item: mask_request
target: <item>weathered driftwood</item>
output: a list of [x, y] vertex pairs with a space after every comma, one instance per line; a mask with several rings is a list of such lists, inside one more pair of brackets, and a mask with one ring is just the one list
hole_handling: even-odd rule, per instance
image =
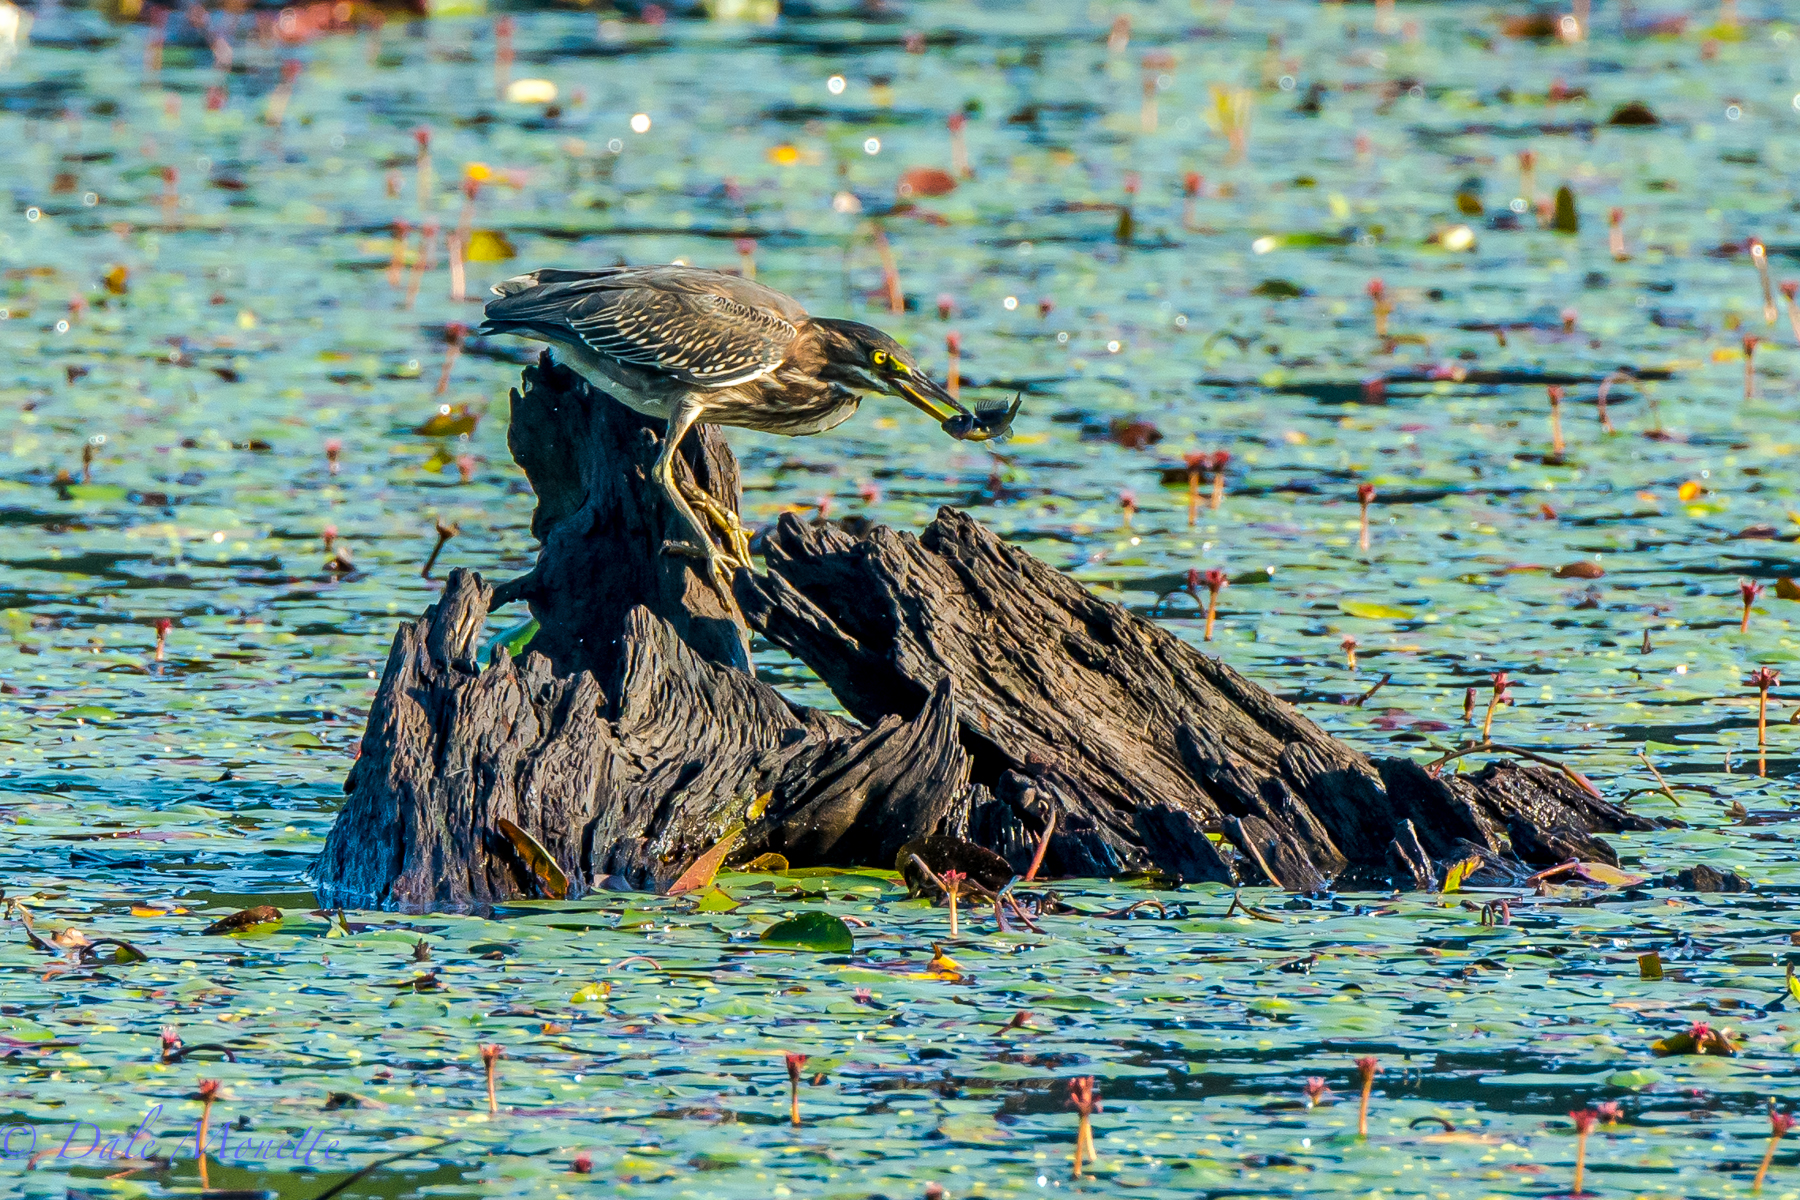
[[[1024, 869], [1048, 832], [1045, 875], [1107, 875], [1155, 869], [1171, 880], [1265, 882], [1307, 891], [1332, 883], [1432, 887], [1444, 861], [1479, 851], [1531, 863], [1616, 857], [1593, 833], [1649, 826], [1545, 767], [1491, 764], [1474, 774], [1434, 777], [1409, 760], [1365, 757], [1228, 667], [999, 540], [966, 515], [947, 510], [918, 538], [880, 527], [861, 537], [787, 517], [764, 538], [768, 574], [738, 573], [734, 602], [718, 595], [687, 561], [659, 553], [676, 526], [643, 483], [662, 431], [545, 359], [515, 393], [509, 444], [540, 498], [532, 526], [544, 545], [532, 572], [492, 590], [470, 571], [452, 571], [441, 601], [397, 634], [338, 820], [312, 873], [322, 904], [472, 910], [551, 887], [500, 828], [503, 819], [535, 839], [578, 893], [600, 887], [663, 888], [726, 837], [736, 861], [774, 850], [796, 864], [893, 865], [900, 846], [923, 837], [966, 837]], [[748, 673], [746, 622], [814, 669], [858, 723], [794, 705]], [[684, 449], [684, 476], [736, 511], [737, 465], [716, 431], [699, 426]], [[519, 660], [497, 647], [489, 666], [476, 664], [489, 607], [525, 598], [543, 627]]]

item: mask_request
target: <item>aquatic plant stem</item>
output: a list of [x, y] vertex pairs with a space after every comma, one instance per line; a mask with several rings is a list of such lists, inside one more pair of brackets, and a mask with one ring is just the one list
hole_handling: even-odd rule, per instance
[[1370, 550], [1371, 542], [1369, 519], [1369, 508], [1376, 494], [1376, 490], [1372, 484], [1365, 483], [1358, 485], [1357, 492], [1360, 507], [1359, 538], [1359, 549], [1365, 554]]
[[1358, 1116], [1358, 1137], [1366, 1139], [1368, 1135], [1368, 1113], [1373, 1086], [1378, 1069], [1378, 1060], [1371, 1055], [1356, 1060], [1355, 1064], [1360, 1072], [1361, 1082]]
[[502, 1047], [497, 1044], [480, 1044], [479, 1051], [485, 1068], [488, 1109], [490, 1117], [499, 1114], [496, 1089], [497, 1077], [497, 1063], [503, 1052]]
[[1763, 299], [1763, 314], [1766, 325], [1773, 326], [1778, 322], [1779, 312], [1774, 296], [1774, 288], [1770, 274], [1766, 247], [1760, 238], [1752, 237], [1749, 241], [1749, 250], [1752, 261], [1758, 273]]
[[220, 1081], [213, 1079], [201, 1079], [197, 1096], [202, 1101], [203, 1109], [196, 1137], [196, 1151], [199, 1174], [203, 1191], [210, 1189], [206, 1148], [210, 1123], [211, 1108], [221, 1086]]
[[1598, 1118], [1596, 1113], [1590, 1109], [1575, 1110], [1569, 1114], [1576, 1126], [1577, 1138], [1576, 1157], [1573, 1172], [1571, 1194], [1577, 1196], [1582, 1195], [1586, 1153], [1588, 1138]]
[[1045, 828], [1028, 869], [1024, 877], [1026, 882], [1033, 882], [1044, 860], [1051, 837], [1056, 825], [1056, 810], [1052, 807], [1049, 812]]
[[890, 312], [898, 314], [904, 312], [904, 297], [893, 251], [884, 230], [877, 224], [872, 226], [873, 238], [882, 266], [884, 281]]
[[1073, 1178], [1080, 1179], [1084, 1161], [1097, 1164], [1097, 1153], [1095, 1149], [1090, 1116], [1101, 1107], [1094, 1094], [1094, 1078], [1090, 1076], [1077, 1078], [1070, 1081], [1070, 1104], [1077, 1109], [1078, 1125], [1073, 1167]]
[[1778, 684], [1780, 678], [1778, 670], [1768, 667], [1760, 667], [1751, 673], [1747, 684], [1758, 689], [1758, 748], [1767, 747], [1767, 704], [1769, 690]]
[[1560, 386], [1552, 385], [1547, 388], [1549, 398], [1551, 419], [1552, 455], [1559, 460], [1564, 456], [1566, 447], [1562, 430], [1561, 415], [1561, 405], [1565, 390]]
[[430, 578], [432, 570], [445, 543], [460, 532], [459, 525], [454, 523], [447, 524], [439, 520], [436, 524], [437, 541], [427, 559], [421, 571], [421, 578]]
[[1769, 1141], [1754, 1179], [1752, 1189], [1752, 1193], [1760, 1193], [1764, 1183], [1779, 1141], [1784, 1134], [1794, 1126], [1796, 1119], [1793, 1115], [1776, 1111], [1772, 1107], [1769, 1115], [1771, 1127]]
[[785, 1054], [786, 1066], [790, 1082], [790, 1124], [798, 1128], [801, 1124], [798, 1100], [798, 1092], [801, 1070], [809, 1056], [791, 1052]]
[[941, 877], [945, 886], [945, 892], [948, 900], [950, 935], [953, 940], [960, 937], [958, 910], [958, 904], [961, 888], [968, 875], [963, 872], [950, 870], [944, 872]]
[[1603, 432], [1610, 434], [1616, 431], [1610, 420], [1607, 404], [1609, 391], [1614, 381], [1624, 377], [1620, 372], [1612, 372], [1600, 384], [1596, 400], [1597, 416], [1601, 425]]

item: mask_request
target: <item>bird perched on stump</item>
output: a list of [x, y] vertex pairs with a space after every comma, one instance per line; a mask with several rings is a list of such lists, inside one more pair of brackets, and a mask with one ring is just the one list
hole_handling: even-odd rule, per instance
[[[735, 516], [695, 487], [685, 499], [672, 473], [676, 449], [693, 423], [706, 422], [795, 436], [827, 431], [853, 416], [865, 391], [901, 397], [932, 416], [955, 439], [981, 442], [1006, 436], [1020, 402], [981, 405], [972, 413], [918, 367], [916, 359], [890, 336], [864, 323], [810, 316], [797, 301], [762, 284], [724, 272], [682, 265], [581, 270], [543, 269], [499, 283], [485, 309], [484, 334], [514, 334], [548, 343], [584, 379], [639, 413], [668, 421], [668, 430], [651, 475], [691, 531], [692, 543], [667, 543], [664, 550], [707, 560], [710, 578], [722, 585], [728, 569], [749, 563], [748, 540]], [[698, 503], [733, 545], [731, 556], [719, 550], [687, 500]]]

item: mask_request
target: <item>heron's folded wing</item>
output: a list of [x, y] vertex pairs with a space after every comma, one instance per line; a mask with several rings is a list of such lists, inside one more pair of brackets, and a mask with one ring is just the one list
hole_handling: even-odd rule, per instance
[[775, 311], [712, 292], [642, 287], [596, 288], [550, 283], [489, 303], [489, 320], [564, 326], [600, 355], [670, 375], [692, 385], [713, 388], [730, 386], [764, 375], [781, 362], [798, 333], [796, 325]]

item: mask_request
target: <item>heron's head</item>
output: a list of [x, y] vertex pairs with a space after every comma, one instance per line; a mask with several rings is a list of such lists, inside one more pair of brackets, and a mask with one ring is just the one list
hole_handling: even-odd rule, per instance
[[942, 422], [967, 413], [967, 409], [921, 369], [913, 355], [883, 331], [859, 322], [815, 318], [812, 323], [818, 331], [825, 361], [818, 373], [822, 379], [859, 391], [876, 392], [903, 398]]

